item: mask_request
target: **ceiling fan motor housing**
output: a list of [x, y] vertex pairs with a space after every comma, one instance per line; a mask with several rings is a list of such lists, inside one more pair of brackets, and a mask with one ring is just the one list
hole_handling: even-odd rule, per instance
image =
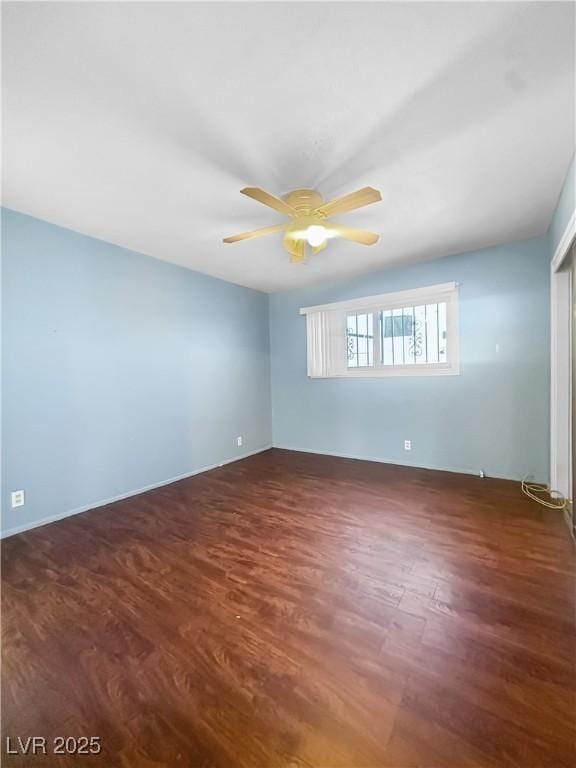
[[313, 190], [307, 189], [298, 189], [287, 194], [283, 199], [300, 214], [304, 215], [308, 215], [323, 204], [323, 198], [319, 193]]

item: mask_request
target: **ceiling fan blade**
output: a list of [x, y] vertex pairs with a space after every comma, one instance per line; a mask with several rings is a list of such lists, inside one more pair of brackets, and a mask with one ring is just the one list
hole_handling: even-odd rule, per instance
[[363, 230], [337, 225], [332, 225], [329, 230], [338, 236], [351, 241], [365, 245], [373, 245], [378, 241], [380, 236], [378, 234]]
[[223, 243], [232, 243], [247, 239], [258, 237], [278, 232], [285, 231], [290, 224], [286, 223], [267, 227], [224, 238], [223, 239]]
[[324, 204], [315, 210], [315, 212], [327, 216], [339, 215], [379, 201], [382, 199], [380, 192], [372, 187], [365, 187], [357, 191]]
[[274, 209], [279, 212], [292, 217], [297, 215], [297, 211], [283, 200], [259, 188], [246, 187], [241, 190], [241, 193], [257, 201]]
[[306, 241], [303, 239], [298, 239], [285, 235], [283, 242], [284, 247], [290, 255], [290, 263], [302, 263], [305, 259], [305, 253]]

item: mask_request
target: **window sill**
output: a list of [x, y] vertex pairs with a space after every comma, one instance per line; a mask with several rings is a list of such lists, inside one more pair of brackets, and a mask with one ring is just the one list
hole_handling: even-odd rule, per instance
[[401, 376], [411, 376], [415, 377], [428, 376], [442, 376], [459, 375], [460, 371], [459, 366], [451, 365], [416, 365], [398, 366], [387, 368], [361, 368], [353, 370], [348, 370], [338, 373], [332, 373], [321, 376], [311, 376], [308, 378], [381, 378]]

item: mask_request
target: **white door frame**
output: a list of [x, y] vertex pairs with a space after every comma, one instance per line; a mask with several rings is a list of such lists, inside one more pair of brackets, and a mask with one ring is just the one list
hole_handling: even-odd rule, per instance
[[566, 498], [570, 498], [572, 494], [572, 420], [571, 366], [572, 344], [571, 340], [572, 282], [570, 271], [565, 268], [576, 233], [576, 211], [574, 211], [554, 254], [551, 264], [551, 453], [550, 484], [552, 489], [558, 491]]

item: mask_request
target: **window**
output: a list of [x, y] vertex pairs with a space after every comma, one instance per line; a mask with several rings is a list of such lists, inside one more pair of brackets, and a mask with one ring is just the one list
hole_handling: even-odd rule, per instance
[[[445, 363], [447, 359], [447, 302], [438, 302], [394, 309], [380, 310], [373, 313], [347, 314], [347, 368], [372, 367], [375, 359], [380, 365], [419, 365], [433, 363]], [[373, 328], [376, 327], [379, 338], [374, 339]]]
[[454, 283], [439, 285], [301, 309], [307, 318], [308, 358], [308, 375], [314, 377], [346, 376], [431, 375], [459, 373], [458, 362], [458, 286]]
[[365, 313], [348, 315], [347, 320], [347, 355], [348, 367], [360, 367], [371, 366], [373, 362], [373, 315]]

